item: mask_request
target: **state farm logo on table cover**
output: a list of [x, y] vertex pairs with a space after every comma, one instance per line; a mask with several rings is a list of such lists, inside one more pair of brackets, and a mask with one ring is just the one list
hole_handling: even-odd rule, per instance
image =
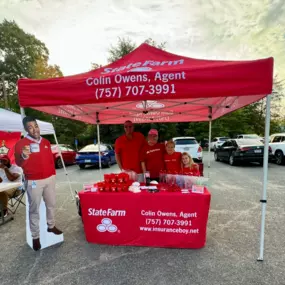
[[113, 233], [117, 231], [118, 229], [116, 225], [112, 224], [112, 220], [108, 218], [103, 218], [101, 222], [101, 224], [97, 225], [97, 230], [100, 232], [104, 232], [109, 231], [107, 232]]
[[126, 215], [126, 210], [118, 209], [111, 209], [113, 208], [104, 209], [100, 208], [100, 209], [93, 208], [89, 208], [88, 211], [88, 216], [92, 216], [103, 217], [101, 221], [101, 224], [98, 224], [96, 228], [98, 232], [105, 232], [107, 231], [111, 233], [120, 232], [119, 230], [118, 232], [118, 227], [114, 224], [113, 223], [112, 219], [105, 217], [125, 217]]

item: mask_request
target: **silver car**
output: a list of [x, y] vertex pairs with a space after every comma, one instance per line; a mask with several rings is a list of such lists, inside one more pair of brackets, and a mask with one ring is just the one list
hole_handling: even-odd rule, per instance
[[203, 149], [202, 148], [196, 140], [196, 138], [194, 137], [177, 137], [173, 138], [173, 140], [175, 143], [175, 151], [183, 153], [184, 152], [185, 152], [189, 153], [195, 162], [202, 162], [203, 152], [202, 153]]
[[214, 151], [226, 141], [230, 138], [226, 137], [216, 137], [211, 141], [210, 145], [210, 149]]

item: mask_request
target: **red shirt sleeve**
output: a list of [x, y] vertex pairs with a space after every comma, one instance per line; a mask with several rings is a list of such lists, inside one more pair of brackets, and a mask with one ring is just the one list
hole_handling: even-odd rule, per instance
[[20, 167], [22, 167], [27, 163], [28, 159], [24, 160], [22, 156], [22, 148], [24, 147], [23, 140], [21, 140], [17, 142], [15, 146], [15, 154], [14, 152], [15, 160], [16, 164]]
[[120, 144], [121, 137], [120, 137], [116, 139], [115, 144], [115, 152], [116, 154], [120, 154], [121, 150], [121, 142]]

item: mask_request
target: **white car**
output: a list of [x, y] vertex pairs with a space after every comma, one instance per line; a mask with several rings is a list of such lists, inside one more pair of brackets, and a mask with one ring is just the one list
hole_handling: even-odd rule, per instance
[[210, 145], [210, 149], [214, 151], [226, 141], [230, 138], [226, 137], [216, 137], [211, 141]]
[[270, 141], [269, 146], [271, 147], [272, 153], [277, 164], [281, 165], [282, 164], [285, 162], [285, 133], [281, 133], [277, 134], [274, 134], [270, 136]]
[[181, 152], [181, 153], [185, 152], [189, 153], [195, 162], [202, 162], [203, 153], [202, 152], [202, 148], [196, 140], [196, 138], [194, 137], [177, 137], [173, 138], [173, 140], [175, 143], [175, 151], [177, 152]]
[[237, 135], [237, 139], [259, 139], [261, 140], [264, 139], [256, 134], [239, 134], [241, 135]]

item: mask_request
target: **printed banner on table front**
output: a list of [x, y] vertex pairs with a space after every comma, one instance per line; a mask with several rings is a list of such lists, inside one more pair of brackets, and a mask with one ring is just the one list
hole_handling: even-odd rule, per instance
[[199, 248], [204, 246], [206, 241], [206, 231], [210, 200], [210, 194], [208, 192], [204, 194], [192, 194], [187, 196], [186, 194], [155, 193], [151, 194], [147, 193], [143, 194], [121, 193], [81, 193], [80, 197], [86, 238], [88, 242], [118, 245], [153, 246], [164, 247], [193, 248]]

